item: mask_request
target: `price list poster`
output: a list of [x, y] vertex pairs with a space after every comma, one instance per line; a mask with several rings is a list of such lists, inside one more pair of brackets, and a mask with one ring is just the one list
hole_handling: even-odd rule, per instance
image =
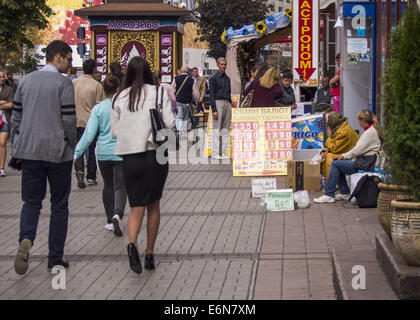
[[272, 108], [238, 108], [232, 109], [232, 140], [233, 176], [252, 176], [275, 175], [287, 175], [287, 160], [293, 160], [292, 135], [291, 110], [289, 107], [274, 107]]

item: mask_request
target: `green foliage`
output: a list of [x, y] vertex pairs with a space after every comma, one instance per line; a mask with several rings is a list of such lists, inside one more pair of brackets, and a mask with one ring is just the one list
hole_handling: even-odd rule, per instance
[[198, 24], [198, 33], [200, 41], [206, 41], [209, 45], [210, 49], [207, 55], [214, 58], [224, 57], [226, 53], [226, 45], [221, 42], [220, 38], [225, 28], [233, 27], [234, 30], [240, 28], [244, 25], [255, 23], [266, 18], [268, 10], [265, 0], [199, 0], [198, 12], [202, 15]]
[[5, 67], [6, 61], [12, 57], [10, 56], [21, 51], [22, 45], [25, 44], [29, 49], [35, 47], [29, 36], [27, 31], [31, 28], [43, 29], [47, 27], [48, 22], [47, 18], [54, 12], [46, 4], [46, 0], [2, 0], [0, 3], [0, 67]]
[[7, 70], [16, 73], [24, 72], [28, 73], [32, 71], [36, 70], [39, 62], [39, 61], [44, 57], [40, 55], [35, 53], [33, 54], [27, 54], [24, 59], [24, 61], [22, 61], [20, 56], [19, 55], [17, 59], [12, 59], [11, 62], [11, 66], [8, 67]]
[[420, 54], [420, 13], [412, 9], [408, 9], [400, 24], [392, 35], [389, 46], [390, 57], [387, 62], [385, 79], [386, 87], [386, 92], [384, 96], [385, 124], [385, 147], [389, 158], [388, 169], [391, 174], [393, 183], [409, 186], [414, 194], [414, 201], [420, 202]]

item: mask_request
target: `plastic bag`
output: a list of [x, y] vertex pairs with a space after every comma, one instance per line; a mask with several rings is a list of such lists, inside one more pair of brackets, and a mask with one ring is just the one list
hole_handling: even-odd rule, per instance
[[378, 173], [370, 172], [363, 172], [359, 173], [356, 173], [349, 176], [346, 176], [346, 178], [348, 177], [350, 178], [350, 182], [349, 186], [350, 190], [350, 194], [352, 194], [357, 185], [358, 182], [363, 176], [368, 175], [378, 176], [381, 180], [383, 179], [383, 175]]
[[311, 162], [320, 162], [322, 159], [322, 157], [320, 153], [317, 153], [311, 160]]
[[305, 190], [301, 190], [303, 191], [298, 191], [294, 192], [293, 197], [293, 198], [296, 203], [298, 208], [308, 208], [310, 203], [310, 200], [308, 192]]

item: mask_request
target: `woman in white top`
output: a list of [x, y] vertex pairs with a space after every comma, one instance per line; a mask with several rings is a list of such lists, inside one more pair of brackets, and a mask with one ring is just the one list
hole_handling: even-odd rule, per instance
[[131, 269], [137, 273], [142, 273], [142, 268], [138, 252], [137, 238], [141, 227], [144, 213], [147, 206], [147, 244], [145, 252], [145, 269], [154, 269], [154, 246], [159, 227], [160, 217], [159, 201], [161, 197], [168, 173], [168, 163], [161, 165], [162, 161], [158, 161], [156, 157], [157, 146], [153, 143], [152, 128], [149, 110], [156, 107], [156, 101], [158, 97], [158, 104], [162, 103], [162, 112], [163, 120], [167, 128], [172, 128], [174, 124], [174, 118], [171, 108], [171, 103], [167, 91], [155, 83], [153, 74], [147, 61], [140, 57], [133, 57], [127, 67], [127, 71], [120, 91], [114, 96], [111, 114], [111, 133], [117, 140], [115, 155], [123, 157], [123, 170], [126, 188], [131, 211], [128, 220], [128, 235], [129, 239], [128, 252]]
[[[377, 154], [377, 152], [381, 150], [383, 138], [381, 127], [370, 110], [366, 109], [359, 112], [357, 116], [360, 127], [364, 128], [364, 132], [359, 139], [354, 147], [349, 151], [341, 155], [334, 157], [330, 169], [329, 176], [325, 190], [325, 195], [313, 200], [317, 203], [329, 203], [334, 202], [337, 200], [348, 200], [350, 197], [350, 191], [346, 181], [345, 174], [350, 175], [358, 172], [358, 170], [354, 168], [355, 159], [362, 156], [371, 156]], [[337, 184], [338, 184], [340, 193], [336, 195], [335, 194]]]

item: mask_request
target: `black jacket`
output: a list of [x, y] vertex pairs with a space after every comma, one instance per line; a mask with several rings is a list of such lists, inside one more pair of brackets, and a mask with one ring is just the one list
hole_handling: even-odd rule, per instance
[[210, 94], [210, 101], [211, 107], [213, 112], [217, 112], [216, 107], [216, 100], [227, 100], [231, 102], [231, 90], [230, 79], [225, 72], [223, 73], [218, 72], [209, 79]]

